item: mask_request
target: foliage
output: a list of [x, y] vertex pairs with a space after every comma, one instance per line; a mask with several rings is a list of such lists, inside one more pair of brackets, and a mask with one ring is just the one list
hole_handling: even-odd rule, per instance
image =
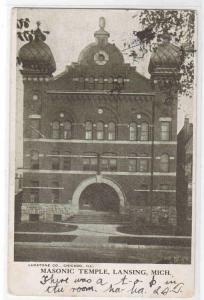
[[161, 41], [161, 36], [168, 33], [170, 35], [172, 43], [180, 47], [181, 51], [181, 56], [182, 62], [180, 70], [181, 76], [179, 86], [179, 93], [186, 95], [191, 96], [193, 91], [194, 79], [195, 39], [195, 11], [191, 10], [142, 10], [139, 15], [139, 23], [141, 24], [142, 30], [133, 32], [133, 41], [128, 45], [130, 50], [130, 55], [134, 60], [138, 60], [138, 49], [136, 46], [141, 45], [139, 50], [143, 55], [139, 57], [144, 57], [144, 55], [150, 51], [155, 51], [159, 41]]

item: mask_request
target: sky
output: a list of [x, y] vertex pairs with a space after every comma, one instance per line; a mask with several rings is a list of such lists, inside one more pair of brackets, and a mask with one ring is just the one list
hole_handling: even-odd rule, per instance
[[[148, 53], [144, 58], [134, 63], [129, 55], [129, 53], [124, 53], [124, 43], [132, 40], [134, 30], [141, 30], [141, 26], [139, 22], [139, 10], [126, 10], [88, 9], [54, 9], [18, 8], [17, 14], [17, 18], [30, 18], [30, 29], [35, 29], [37, 20], [41, 22], [41, 30], [46, 30], [51, 32], [47, 37], [46, 42], [49, 46], [52, 52], [56, 62], [57, 69], [54, 75], [56, 75], [63, 71], [65, 67], [73, 62], [77, 62], [80, 51], [88, 44], [94, 41], [94, 33], [99, 27], [99, 18], [103, 16], [106, 21], [106, 25], [105, 30], [110, 33], [109, 43], [114, 43], [123, 52], [125, 61], [136, 67], [137, 71], [149, 79], [148, 67], [150, 56]], [[21, 74], [17, 68], [17, 98], [16, 109], [17, 113], [16, 124], [16, 167], [22, 167], [22, 142], [23, 126], [22, 122], [23, 116], [23, 87]], [[178, 119], [178, 131], [182, 128], [185, 117], [189, 117], [192, 122], [193, 106], [193, 100], [190, 98], [182, 96], [179, 100]], [[17, 39], [17, 52], [24, 43]]]

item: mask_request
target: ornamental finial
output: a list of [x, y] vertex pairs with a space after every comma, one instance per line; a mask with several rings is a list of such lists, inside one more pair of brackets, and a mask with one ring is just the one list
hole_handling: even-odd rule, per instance
[[105, 18], [104, 17], [100, 17], [99, 20], [99, 25], [100, 29], [104, 29], [105, 27]]

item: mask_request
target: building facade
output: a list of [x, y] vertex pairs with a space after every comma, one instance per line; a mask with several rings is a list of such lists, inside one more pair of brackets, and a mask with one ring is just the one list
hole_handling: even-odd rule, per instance
[[78, 62], [67, 66], [64, 72], [53, 77], [56, 67], [54, 58], [48, 45], [42, 41], [42, 34], [39, 28], [35, 31], [35, 39], [31, 42], [26, 44], [20, 49], [19, 56], [22, 63], [22, 75], [24, 86], [24, 149], [22, 221], [53, 221], [66, 220], [71, 216], [84, 210], [111, 212], [133, 216], [134, 220], [148, 223], [176, 225], [176, 167], [177, 145], [177, 91], [169, 93], [169, 84], [178, 79], [180, 62], [179, 49], [170, 43], [169, 37], [165, 37], [151, 57], [149, 65], [150, 80], [138, 73], [134, 67], [125, 62], [122, 54], [115, 44], [108, 43], [109, 34], [105, 29], [105, 19], [100, 17], [99, 28], [94, 34], [95, 42], [91, 43], [80, 52]]
[[177, 203], [178, 225], [178, 233], [183, 234], [191, 234], [192, 228], [192, 184], [193, 162], [193, 124], [189, 123], [189, 119], [185, 117], [184, 126], [180, 131], [178, 135], [178, 144], [177, 155], [178, 159], [177, 174]]

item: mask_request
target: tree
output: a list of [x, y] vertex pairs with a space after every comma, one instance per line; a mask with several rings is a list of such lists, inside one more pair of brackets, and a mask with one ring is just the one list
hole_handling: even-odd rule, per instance
[[[180, 47], [181, 51], [181, 59], [182, 63], [180, 68], [181, 76], [179, 83], [179, 93], [189, 96], [192, 96], [193, 92], [194, 82], [195, 49], [195, 11], [191, 10], [142, 10], [139, 15], [139, 23], [141, 24], [142, 30], [133, 32], [134, 37], [132, 42], [128, 46], [130, 50], [130, 55], [134, 60], [138, 60], [138, 50], [134, 46], [140, 45], [140, 52], [143, 52], [142, 58], [149, 51], [154, 51], [158, 43], [161, 39], [161, 35], [168, 33], [171, 37], [171, 42]], [[136, 15], [133, 16], [135, 19]]]

